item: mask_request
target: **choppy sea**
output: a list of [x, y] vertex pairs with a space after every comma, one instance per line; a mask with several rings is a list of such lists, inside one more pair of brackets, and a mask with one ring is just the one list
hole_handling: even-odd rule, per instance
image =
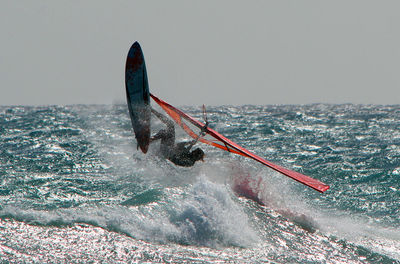
[[[0, 263], [7, 263], [271, 263], [400, 263], [400, 106], [362, 105], [314, 105], [223, 106], [207, 108], [210, 126], [233, 141], [270, 161], [313, 177], [332, 186], [326, 193], [321, 194], [261, 165], [252, 160], [202, 145], [206, 153], [205, 162], [200, 162], [190, 168], [177, 167], [159, 157], [157, 144], [151, 146], [146, 155], [137, 150], [126, 105], [18, 106], [0, 106]], [[245, 181], [253, 188], [255, 197], [250, 199], [235, 192], [234, 184]], [[182, 107], [188, 114], [202, 118], [201, 107]], [[178, 137], [184, 139], [184, 133], [178, 130]]]

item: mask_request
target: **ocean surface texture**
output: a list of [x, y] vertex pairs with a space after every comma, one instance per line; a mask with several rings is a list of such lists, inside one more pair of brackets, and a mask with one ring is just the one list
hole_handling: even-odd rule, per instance
[[[323, 181], [332, 187], [325, 194], [321, 194], [249, 159], [200, 144], [206, 153], [205, 160], [190, 168], [177, 167], [158, 156], [158, 143], [153, 144], [146, 156], [137, 149], [126, 105], [87, 105], [31, 107], [23, 106], [0, 106], [0, 263], [68, 263], [73, 262], [136, 263], [400, 263], [400, 106], [354, 105], [316, 105], [231, 106], [211, 107], [207, 109], [210, 126], [238, 144], [271, 161]], [[190, 114], [201, 119], [202, 111], [200, 107], [182, 107]], [[153, 132], [157, 132], [163, 125], [153, 119]], [[239, 195], [244, 185], [253, 195]], [[183, 131], [177, 129], [178, 139], [186, 139]]]

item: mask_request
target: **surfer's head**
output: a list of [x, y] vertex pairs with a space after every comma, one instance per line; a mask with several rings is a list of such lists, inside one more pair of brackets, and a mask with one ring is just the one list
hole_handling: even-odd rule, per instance
[[199, 148], [197, 148], [191, 152], [191, 157], [193, 161], [197, 161], [200, 160], [205, 161], [203, 160], [204, 156], [204, 152]]

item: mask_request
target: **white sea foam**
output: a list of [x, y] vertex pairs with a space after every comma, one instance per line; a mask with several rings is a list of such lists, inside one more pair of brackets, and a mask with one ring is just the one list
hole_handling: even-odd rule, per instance
[[372, 251], [397, 259], [400, 259], [400, 231], [397, 229], [382, 226], [377, 223], [373, 223], [362, 216], [353, 216], [347, 215], [343, 212], [337, 211], [335, 212], [324, 212], [316, 214], [316, 219], [320, 225], [321, 230], [326, 233], [334, 236], [340, 239], [344, 238], [348, 241], [360, 246], [366, 247]]
[[[204, 176], [197, 177], [193, 185], [188, 185], [183, 193], [181, 188], [165, 188], [166, 200], [134, 207], [118, 206], [87, 206], [74, 208], [45, 211], [30, 209], [24, 209], [14, 206], [6, 206], [0, 211], [0, 215], [7, 216], [26, 222], [43, 225], [59, 225], [79, 223], [88, 223], [114, 231], [121, 232], [138, 239], [163, 243], [173, 242], [187, 244], [203, 245], [214, 247], [231, 245], [245, 247], [250, 245], [259, 239], [243, 209], [234, 200], [233, 195], [228, 186], [220, 183], [213, 183]], [[77, 197], [63, 197], [67, 199]], [[49, 202], [54, 198], [49, 197]]]

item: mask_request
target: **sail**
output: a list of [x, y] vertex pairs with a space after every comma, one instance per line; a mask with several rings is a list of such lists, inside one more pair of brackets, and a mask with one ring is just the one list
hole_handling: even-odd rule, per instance
[[198, 139], [198, 136], [184, 121], [184, 120], [197, 127], [215, 139], [216, 141], [209, 140], [202, 137], [198, 140], [203, 143], [208, 144], [221, 149], [250, 158], [259, 162], [264, 165], [297, 181], [322, 193], [329, 189], [329, 186], [315, 179], [295, 171], [290, 170], [266, 160], [259, 156], [240, 146], [214, 130], [206, 126], [201, 122], [195, 119], [189, 115], [151, 94], [150, 94], [154, 101], [180, 126], [181, 126], [184, 131], [194, 139]]

